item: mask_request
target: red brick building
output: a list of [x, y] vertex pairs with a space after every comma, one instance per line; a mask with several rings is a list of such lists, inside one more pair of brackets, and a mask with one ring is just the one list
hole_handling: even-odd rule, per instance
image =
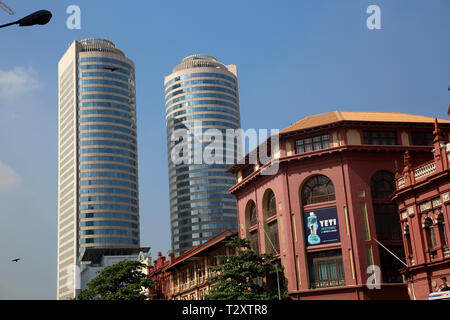
[[156, 284], [154, 289], [149, 291], [152, 300], [171, 300], [172, 296], [172, 288], [171, 277], [170, 273], [166, 272], [167, 267], [174, 262], [175, 258], [173, 253], [169, 254], [169, 260], [167, 260], [165, 256], [163, 256], [161, 252], [158, 252], [158, 257], [154, 262], [153, 260], [153, 265], [149, 263], [148, 270], [148, 275]]
[[450, 146], [448, 136], [441, 129], [436, 121], [431, 161], [423, 162], [416, 161], [416, 156], [406, 153], [404, 159], [404, 168], [402, 172], [397, 174], [397, 190], [393, 198], [398, 205], [406, 257], [407, 267], [401, 271], [410, 282], [408, 288], [411, 299], [427, 299], [430, 294], [438, 292], [450, 291], [450, 250], [447, 236], [450, 232]]
[[[404, 262], [405, 258], [397, 205], [390, 199], [396, 188], [395, 179], [396, 163], [402, 164], [405, 151], [409, 152], [418, 163], [431, 160], [434, 119], [428, 117], [397, 113], [359, 112], [337, 111], [305, 118], [280, 132], [280, 143], [271, 165], [278, 164], [280, 170], [274, 175], [260, 174], [268, 165], [248, 164], [249, 155], [246, 156], [246, 164], [234, 164], [229, 170], [237, 175], [237, 184], [229, 191], [236, 196], [238, 205], [239, 235], [251, 239], [253, 248], [262, 252], [272, 252], [278, 256], [286, 277], [290, 296], [294, 299], [409, 299], [408, 287], [399, 271], [403, 266], [395, 257], [377, 243], [377, 240]], [[450, 121], [440, 119], [441, 127], [448, 138]], [[367, 268], [374, 265], [381, 267], [381, 271]], [[378, 284], [380, 289], [369, 289], [368, 283], [374, 286]]]
[[213, 274], [209, 267], [218, 263], [218, 256], [233, 254], [234, 249], [226, 246], [227, 241], [238, 234], [230, 230], [224, 230], [224, 231], [205, 242], [185, 252], [176, 259], [173, 253], [169, 255], [169, 261], [159, 252], [158, 257], [153, 264], [149, 266], [149, 277], [157, 283], [155, 289], [149, 293], [154, 294], [152, 299], [157, 300], [203, 300], [215, 283], [208, 280]]

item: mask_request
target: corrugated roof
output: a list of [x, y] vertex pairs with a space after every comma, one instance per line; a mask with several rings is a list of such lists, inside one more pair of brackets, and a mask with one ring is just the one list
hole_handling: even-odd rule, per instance
[[[303, 119], [295, 123], [281, 131], [280, 134], [283, 134], [322, 126], [345, 121], [381, 122], [410, 123], [434, 123], [434, 118], [425, 116], [396, 112], [372, 112], [350, 111], [334, 111], [331, 112], [310, 116]], [[450, 124], [450, 120], [438, 119], [440, 124]]]

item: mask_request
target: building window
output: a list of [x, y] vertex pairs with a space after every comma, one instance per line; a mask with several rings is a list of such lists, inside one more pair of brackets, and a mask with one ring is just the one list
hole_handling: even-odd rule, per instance
[[313, 204], [318, 203], [331, 201], [335, 201], [335, 196], [334, 185], [328, 177], [322, 175], [318, 175], [309, 179], [306, 183], [302, 189], [302, 201], [303, 205]]
[[397, 136], [396, 132], [386, 131], [368, 131], [364, 132], [364, 144], [371, 145], [397, 145]]
[[310, 287], [312, 289], [330, 287], [345, 286], [345, 277], [343, 265], [342, 254], [340, 251], [333, 250], [335, 251], [318, 252], [309, 254]]
[[[399, 271], [401, 269], [405, 266], [395, 258], [386, 250], [380, 247], [379, 251], [381, 268], [382, 272], [382, 278], [383, 283], [403, 283], [403, 278]], [[393, 253], [403, 261], [405, 261], [405, 255], [404, 251], [403, 246], [393, 245], [386, 245], [387, 249]]]
[[377, 239], [381, 241], [382, 240], [402, 240], [401, 232], [401, 228], [398, 213], [397, 206], [393, 204], [378, 204], [374, 203], [373, 205], [375, 222]]
[[255, 203], [252, 201], [251, 200], [247, 206], [246, 218], [247, 228], [247, 232], [248, 230], [248, 229], [257, 225], [258, 221], [256, 207]]
[[368, 218], [367, 212], [367, 208], [366, 203], [362, 202], [361, 201], [360, 206], [361, 216], [362, 226], [364, 238], [365, 241], [369, 241], [371, 240], [369, 223]]
[[391, 196], [395, 190], [395, 179], [393, 174], [387, 171], [378, 171], [373, 176], [371, 180], [371, 191], [373, 202], [374, 215], [376, 227], [376, 232], [378, 240], [402, 240], [401, 229], [397, 207], [390, 199]]
[[265, 193], [263, 199], [263, 207], [264, 225], [265, 245], [265, 249], [266, 253], [279, 254], [280, 250], [279, 246], [278, 233], [278, 224], [275, 218], [277, 213], [276, 200], [274, 192], [269, 188]]
[[194, 268], [190, 268], [189, 273], [190, 286], [192, 286], [195, 279], [195, 272]]
[[371, 180], [371, 190], [373, 199], [377, 199], [390, 200], [390, 198], [396, 189], [395, 179], [393, 174], [387, 171], [377, 171], [373, 176]]
[[269, 241], [267, 241], [266, 250], [267, 253], [275, 254], [276, 255], [280, 253], [279, 237], [278, 232], [278, 225], [277, 221], [274, 221], [267, 225], [267, 235], [269, 239]]
[[444, 217], [442, 213], [440, 214], [439, 214], [437, 218], [437, 222], [441, 246], [448, 246], [448, 240], [446, 231], [445, 226]]
[[409, 225], [407, 224], [406, 224], [404, 229], [404, 233], [407, 247], [407, 253], [409, 256], [413, 256], [412, 245], [410, 233], [409, 229]]
[[259, 245], [258, 232], [257, 230], [254, 231], [249, 233], [249, 239], [248, 239], [250, 242], [250, 248], [254, 251], [258, 253], [260, 253]]
[[246, 214], [246, 231], [247, 237], [250, 242], [250, 246], [252, 250], [259, 253], [259, 249], [258, 230], [256, 230], [250, 231], [250, 229], [258, 225], [258, 222], [256, 206], [254, 202], [251, 199], [247, 205]]
[[[394, 175], [391, 172], [382, 170], [375, 173], [371, 180], [371, 190], [373, 210], [376, 230], [376, 239], [380, 241], [385, 241], [388, 248], [398, 256], [401, 260], [405, 260], [404, 244], [402, 240], [400, 217], [397, 205], [391, 201], [391, 196], [396, 188]], [[399, 261], [383, 248], [380, 248], [380, 264], [384, 283], [402, 283], [402, 278], [399, 272], [403, 265], [399, 265]]]
[[272, 190], [269, 190], [266, 194], [264, 198], [266, 200], [262, 203], [264, 203], [264, 215], [266, 219], [276, 215], [276, 199], [274, 194]]
[[242, 178], [245, 178], [252, 174], [255, 170], [253, 169], [255, 169], [254, 165], [250, 165], [248, 166], [242, 170]]
[[317, 136], [315, 137], [297, 140], [296, 141], [296, 153], [298, 154], [315, 151], [329, 148], [330, 146], [330, 140], [329, 133], [325, 135]]
[[416, 146], [432, 146], [433, 144], [434, 136], [432, 132], [413, 132], [412, 135], [412, 144]]
[[433, 220], [429, 217], [427, 217], [424, 222], [424, 227], [427, 241], [429, 249], [432, 250], [436, 248], [437, 246], [436, 237], [434, 228], [433, 224]]

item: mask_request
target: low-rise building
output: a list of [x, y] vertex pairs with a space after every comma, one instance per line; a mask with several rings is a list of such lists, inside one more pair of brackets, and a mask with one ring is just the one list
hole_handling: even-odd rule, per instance
[[226, 244], [233, 236], [237, 236], [237, 233], [230, 230], [225, 230], [204, 243], [193, 248], [185, 252], [177, 258], [171, 253], [168, 260], [158, 252], [158, 258], [149, 267], [148, 274], [157, 284], [154, 291], [149, 294], [153, 295], [152, 299], [171, 300], [203, 300], [215, 283], [208, 279], [216, 274], [210, 270], [210, 266], [214, 266], [218, 264], [218, 257], [222, 255], [229, 255], [235, 253], [234, 249], [226, 246]]
[[88, 283], [93, 279], [105, 268], [122, 261], [141, 261], [146, 267], [142, 270], [146, 275], [148, 271], [149, 259], [148, 255], [150, 248], [87, 248], [81, 260], [81, 273], [80, 277], [81, 289], [83, 290], [88, 288]]
[[428, 299], [429, 295], [450, 290], [450, 249], [448, 241], [448, 234], [450, 234], [450, 146], [448, 137], [440, 128], [436, 120], [433, 143], [432, 160], [424, 162], [417, 161], [415, 156], [407, 152], [404, 157], [404, 170], [396, 176], [397, 189], [393, 198], [397, 204], [405, 250], [407, 266], [402, 271], [409, 283], [408, 289], [411, 299]]

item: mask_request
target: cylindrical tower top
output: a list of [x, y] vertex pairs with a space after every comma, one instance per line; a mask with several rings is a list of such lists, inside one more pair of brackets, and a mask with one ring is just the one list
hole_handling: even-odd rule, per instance
[[214, 68], [226, 70], [228, 69], [225, 65], [218, 61], [218, 59], [213, 56], [204, 54], [195, 54], [187, 57], [183, 59], [181, 63], [172, 70], [175, 72], [187, 69], [194, 68]]
[[118, 54], [125, 57], [125, 54], [120, 50], [116, 48], [115, 44], [111, 41], [106, 39], [96, 38], [88, 38], [80, 41], [78, 42], [81, 44], [82, 48], [81, 52], [108, 52]]
[[217, 61], [219, 60], [215, 57], [210, 55], [202, 54], [195, 54], [187, 57], [182, 60], [183, 62], [193, 60], [206, 60]]

